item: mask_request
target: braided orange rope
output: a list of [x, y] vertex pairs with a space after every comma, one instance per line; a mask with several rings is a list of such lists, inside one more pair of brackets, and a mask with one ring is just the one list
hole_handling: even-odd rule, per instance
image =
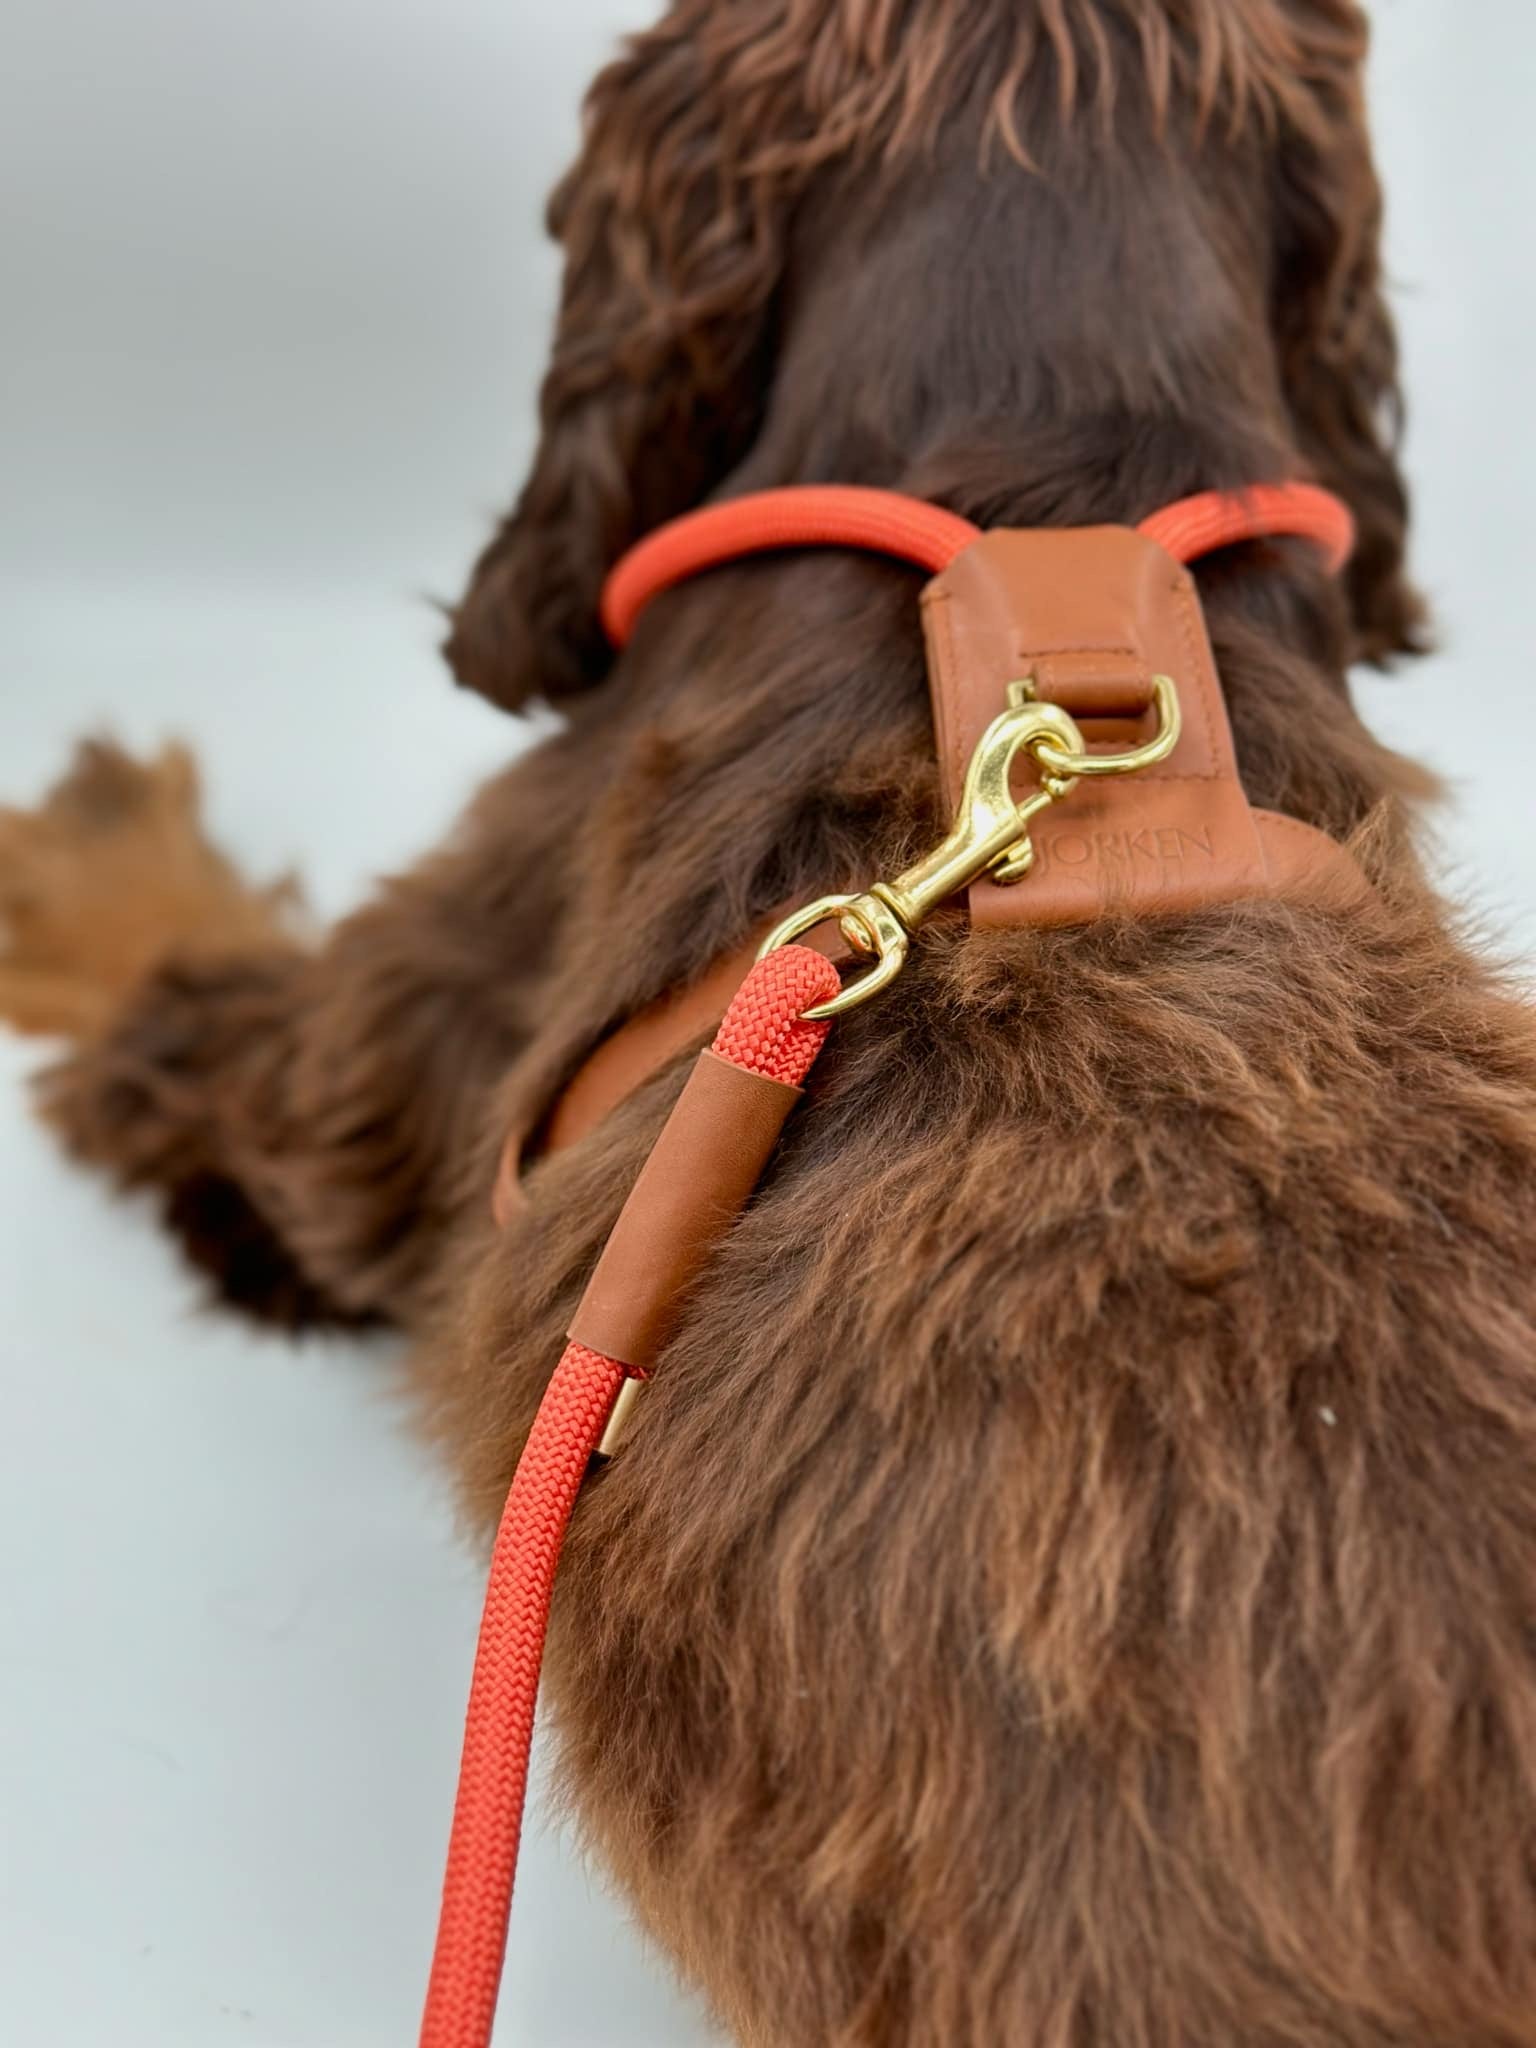
[[[981, 529], [955, 513], [899, 492], [840, 485], [797, 485], [769, 489], [699, 508], [655, 528], [623, 555], [608, 576], [601, 597], [602, 624], [613, 646], [623, 647], [652, 597], [701, 571], [754, 553], [831, 544], [887, 554], [938, 574], [980, 535]], [[1183, 563], [1240, 541], [1276, 536], [1304, 537], [1319, 547], [1334, 574], [1350, 559], [1356, 528], [1349, 509], [1334, 494], [1309, 483], [1291, 481], [1253, 485], [1234, 492], [1203, 491], [1158, 510], [1137, 528]]]
[[[583, 1345], [570, 1343], [551, 1377], [515, 1472], [493, 1551], [471, 1686], [437, 1938], [420, 2037], [421, 2048], [487, 2048], [494, 2020], [525, 1800], [539, 1674], [560, 1548], [583, 1481], [628, 1367]], [[722, 1022], [712, 1050], [720, 1057], [769, 1079], [798, 1087], [812, 1066], [830, 1027], [800, 1014], [838, 992], [839, 978], [829, 960], [805, 947], [786, 947], [753, 967]]]

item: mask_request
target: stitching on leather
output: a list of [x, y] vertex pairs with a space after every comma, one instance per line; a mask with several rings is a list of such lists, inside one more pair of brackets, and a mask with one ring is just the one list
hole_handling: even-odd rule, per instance
[[925, 617], [933, 619], [936, 662], [931, 678], [930, 696], [935, 716], [935, 733], [941, 769], [944, 773], [946, 801], [953, 799], [963, 784], [966, 761], [961, 696], [953, 634], [952, 593], [941, 574], [925, 589], [922, 599]]
[[[1205, 674], [1206, 664], [1201, 643], [1199, 601], [1192, 579], [1176, 573], [1170, 587], [1175, 600], [1175, 617], [1191, 674]], [[1199, 710], [1200, 734], [1206, 766], [1200, 774], [1157, 778], [1161, 780], [1222, 780], [1221, 753], [1212, 724], [1206, 692], [1203, 687], [1196, 694]], [[1236, 779], [1235, 759], [1231, 772]], [[1219, 692], [1219, 675], [1214, 678]], [[1214, 676], [1214, 660], [1210, 667]]]
[[1029, 647], [1021, 633], [1014, 643], [1013, 658], [1017, 661], [1027, 663], [1037, 660], [1049, 660], [1073, 656], [1094, 657], [1109, 655], [1122, 655], [1136, 662], [1144, 669], [1149, 667], [1142, 650], [1128, 644], [1106, 643], [1085, 647], [1079, 642], [1052, 647]]
[[[1317, 863], [1316, 873], [1325, 878], [1331, 873], [1348, 874], [1351, 884], [1358, 883], [1363, 890], [1367, 885], [1365, 875], [1345, 846], [1322, 829], [1280, 813], [1254, 807], [1251, 813], [1257, 824], [1261, 821], [1264, 829], [1257, 832], [1262, 856], [1266, 833], [1282, 833], [1294, 840], [1304, 839], [1310, 848], [1323, 840], [1329, 855]], [[1266, 877], [1273, 895], [1281, 897], [1280, 879], [1273, 873], [1265, 856]]]

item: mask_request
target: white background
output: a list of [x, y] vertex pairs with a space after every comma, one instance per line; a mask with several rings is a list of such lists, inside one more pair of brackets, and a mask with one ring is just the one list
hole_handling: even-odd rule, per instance
[[[447, 685], [426, 596], [449, 594], [523, 467], [555, 276], [537, 227], [543, 192], [574, 146], [578, 93], [616, 31], [650, 12], [632, 0], [6, 0], [0, 92], [0, 801], [29, 798], [58, 770], [71, 738], [106, 721], [138, 744], [184, 732], [203, 755], [217, 830], [257, 874], [298, 863], [327, 914], [430, 844], [478, 776], [520, 743], [520, 731]], [[0, 1037], [0, 2039], [30, 2048], [348, 2048], [414, 2039], [478, 1600], [479, 1566], [456, 1543], [441, 1479], [406, 1436], [387, 1394], [388, 1347], [286, 1347], [198, 1310], [195, 1291], [145, 1217], [59, 1164], [25, 1113], [23, 1083], [38, 1050]], [[1452, 0], [1379, 5], [1375, 98], [1412, 407], [1420, 573], [1437, 602], [1444, 653], [1361, 696], [1383, 734], [1444, 764], [1456, 788], [1444, 825], [1448, 876], [1505, 952], [1536, 950], [1536, 818], [1530, 794], [1534, 294], [1528, 221], [1536, 193], [1526, 85], [1536, 71], [1536, 10], [1511, 0]], [[709, 2037], [554, 1834], [539, 1832], [524, 1862], [501, 2037], [531, 2047], [700, 2043]]]

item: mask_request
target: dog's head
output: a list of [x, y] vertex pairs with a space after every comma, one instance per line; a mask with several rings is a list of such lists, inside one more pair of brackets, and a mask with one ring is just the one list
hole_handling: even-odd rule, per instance
[[[588, 101], [584, 150], [551, 201], [550, 224], [566, 251], [565, 281], [534, 466], [517, 505], [483, 552], [453, 617], [445, 654], [458, 680], [510, 710], [535, 697], [560, 699], [599, 679], [611, 659], [596, 618], [600, 582], [615, 559], [642, 532], [706, 498], [748, 454], [769, 406], [798, 218], [821, 173], [895, 172], [975, 111], [975, 176], [1032, 176], [1048, 129], [1100, 117], [1101, 148], [1201, 148], [1242, 136], [1265, 189], [1246, 198], [1267, 226], [1271, 344], [1296, 446], [1318, 476], [1350, 502], [1361, 527], [1350, 592], [1359, 653], [1371, 659], [1414, 647], [1421, 609], [1403, 574], [1406, 493], [1395, 455], [1399, 413], [1395, 335], [1379, 279], [1380, 199], [1362, 108], [1365, 20], [1353, 0], [940, 0], [676, 0], [665, 18], [600, 75]], [[932, 252], [910, 281], [914, 295], [933, 290]], [[1146, 118], [1122, 127], [1113, 117], [1135, 94]]]

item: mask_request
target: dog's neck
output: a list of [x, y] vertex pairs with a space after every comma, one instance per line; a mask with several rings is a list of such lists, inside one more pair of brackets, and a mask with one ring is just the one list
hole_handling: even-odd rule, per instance
[[1132, 519], [1189, 490], [1293, 472], [1301, 464], [1288, 425], [1268, 315], [1262, 164], [1209, 143], [1198, 162], [1169, 151], [1107, 152], [1088, 135], [1062, 137], [1050, 166], [1035, 175], [977, 169], [975, 137], [963, 132], [899, 180], [829, 183], [800, 219], [782, 307], [779, 353], [762, 432], [731, 487], [832, 479], [897, 486], [939, 496], [987, 524]]

